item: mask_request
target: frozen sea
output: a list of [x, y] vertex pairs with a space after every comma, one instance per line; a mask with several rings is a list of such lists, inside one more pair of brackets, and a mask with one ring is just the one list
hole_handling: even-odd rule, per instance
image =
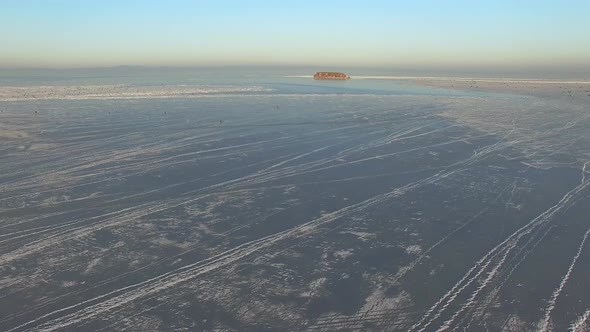
[[[19, 87], [19, 97], [0, 99], [0, 331], [529, 331], [586, 331], [590, 325], [590, 155], [590, 100], [417, 86], [410, 81], [353, 78], [349, 81], [315, 81], [299, 70], [275, 71], [208, 70], [164, 71], [120, 68], [100, 71], [1, 73], [0, 88]], [[63, 86], [100, 88], [68, 99], [53, 91]], [[125, 99], [107, 89], [124, 85]]]

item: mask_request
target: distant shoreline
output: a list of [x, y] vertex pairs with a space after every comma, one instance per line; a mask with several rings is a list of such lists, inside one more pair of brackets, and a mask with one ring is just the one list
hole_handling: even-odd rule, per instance
[[246, 87], [236, 86], [196, 86], [178, 85], [156, 86], [112, 85], [75, 85], [73, 86], [30, 86], [20, 87], [0, 86], [0, 101], [9, 101], [58, 100], [82, 100], [105, 99], [136, 99], [187, 98], [210, 96], [225, 94], [254, 93], [262, 93], [275, 91], [272, 89], [259, 86], [250, 86]]
[[[508, 78], [503, 79], [487, 78], [451, 77], [389, 76], [356, 76], [352, 75], [350, 80], [388, 80], [402, 82], [425, 87], [477, 92], [506, 93], [540, 98], [563, 99], [584, 104], [590, 103], [590, 80], [567, 80], [545, 79], [530, 79]], [[293, 75], [284, 77], [299, 78], [311, 78], [311, 76], [305, 75]]]
[[[429, 81], [469, 81], [482, 82], [499, 83], [503, 82], [508, 83], [524, 83], [547, 84], [590, 84], [590, 80], [567, 80], [545, 79], [532, 79], [508, 78], [504, 79], [492, 78], [480, 78], [458, 77], [419, 76], [376, 76], [350, 75], [350, 79], [371, 80], [389, 80], [412, 81], [426, 80]], [[286, 75], [285, 78], [313, 78], [313, 75]]]
[[[0, 102], [30, 101], [41, 100], [76, 100], [143, 99], [184, 98], [196, 98], [229, 95], [265, 95], [276, 90], [268, 87], [258, 86], [206, 85], [193, 86], [187, 85], [142, 86], [130, 85], [72, 85], [70, 86], [0, 86]], [[468, 78], [392, 76], [352, 76], [352, 80], [393, 80], [407, 84], [424, 87], [479, 92], [496, 92], [548, 98], [566, 98], [571, 101], [578, 101], [584, 103], [590, 103], [590, 81], [551, 80], [511, 79]], [[314, 79], [312, 76], [303, 75], [289, 77]]]

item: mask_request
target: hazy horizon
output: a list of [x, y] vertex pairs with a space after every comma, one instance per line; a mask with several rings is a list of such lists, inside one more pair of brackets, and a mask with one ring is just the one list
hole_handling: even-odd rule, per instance
[[551, 1], [489, 1], [474, 3], [467, 1], [440, 2], [429, 0], [406, 3], [375, 1], [356, 3], [352, 1], [327, 1], [319, 3], [288, 1], [273, 4], [262, 1], [244, 3], [230, 0], [211, 2], [176, 1], [163, 3], [138, 1], [87, 3], [83, 4], [69, 0], [17, 2], [5, 7], [0, 15], [0, 29], [11, 32], [0, 35], [0, 68], [9, 69], [47, 68], [51, 69], [129, 66], [164, 67], [281, 66], [314, 66], [391, 68], [395, 70], [540, 72], [590, 72], [590, 47], [586, 34], [590, 27], [584, 17], [590, 7], [589, 3], [575, 0], [560, 2], [558, 7]]

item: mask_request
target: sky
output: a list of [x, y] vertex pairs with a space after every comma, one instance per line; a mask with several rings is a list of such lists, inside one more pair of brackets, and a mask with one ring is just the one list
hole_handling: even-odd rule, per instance
[[65, 68], [102, 67], [126, 65], [165, 66], [286, 65], [313, 65], [417, 68], [521, 68], [550, 67], [587, 68], [590, 64], [590, 0], [447, 0], [383, 1], [361, 0], [276, 0], [174, 0], [162, 1], [140, 0], [4, 0], [0, 12], [0, 68]]

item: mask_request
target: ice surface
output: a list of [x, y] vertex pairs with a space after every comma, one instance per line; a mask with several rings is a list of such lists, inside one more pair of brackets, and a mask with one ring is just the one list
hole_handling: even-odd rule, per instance
[[[315, 84], [286, 93], [283, 85], [139, 87], [124, 86], [0, 88], [0, 331], [109, 330], [359, 330], [433, 331], [440, 330], [584, 330], [589, 325], [590, 295], [587, 290], [589, 218], [590, 100], [575, 83], [567, 83], [577, 94], [563, 93], [559, 85], [516, 82], [514, 87], [491, 81], [472, 89], [471, 82], [425, 81], [419, 83], [433, 87], [430, 94], [386, 93], [367, 90], [353, 93], [345, 87], [319, 93]], [[441, 94], [442, 89], [456, 89], [453, 94]], [[217, 98], [191, 98], [209, 94]]]

